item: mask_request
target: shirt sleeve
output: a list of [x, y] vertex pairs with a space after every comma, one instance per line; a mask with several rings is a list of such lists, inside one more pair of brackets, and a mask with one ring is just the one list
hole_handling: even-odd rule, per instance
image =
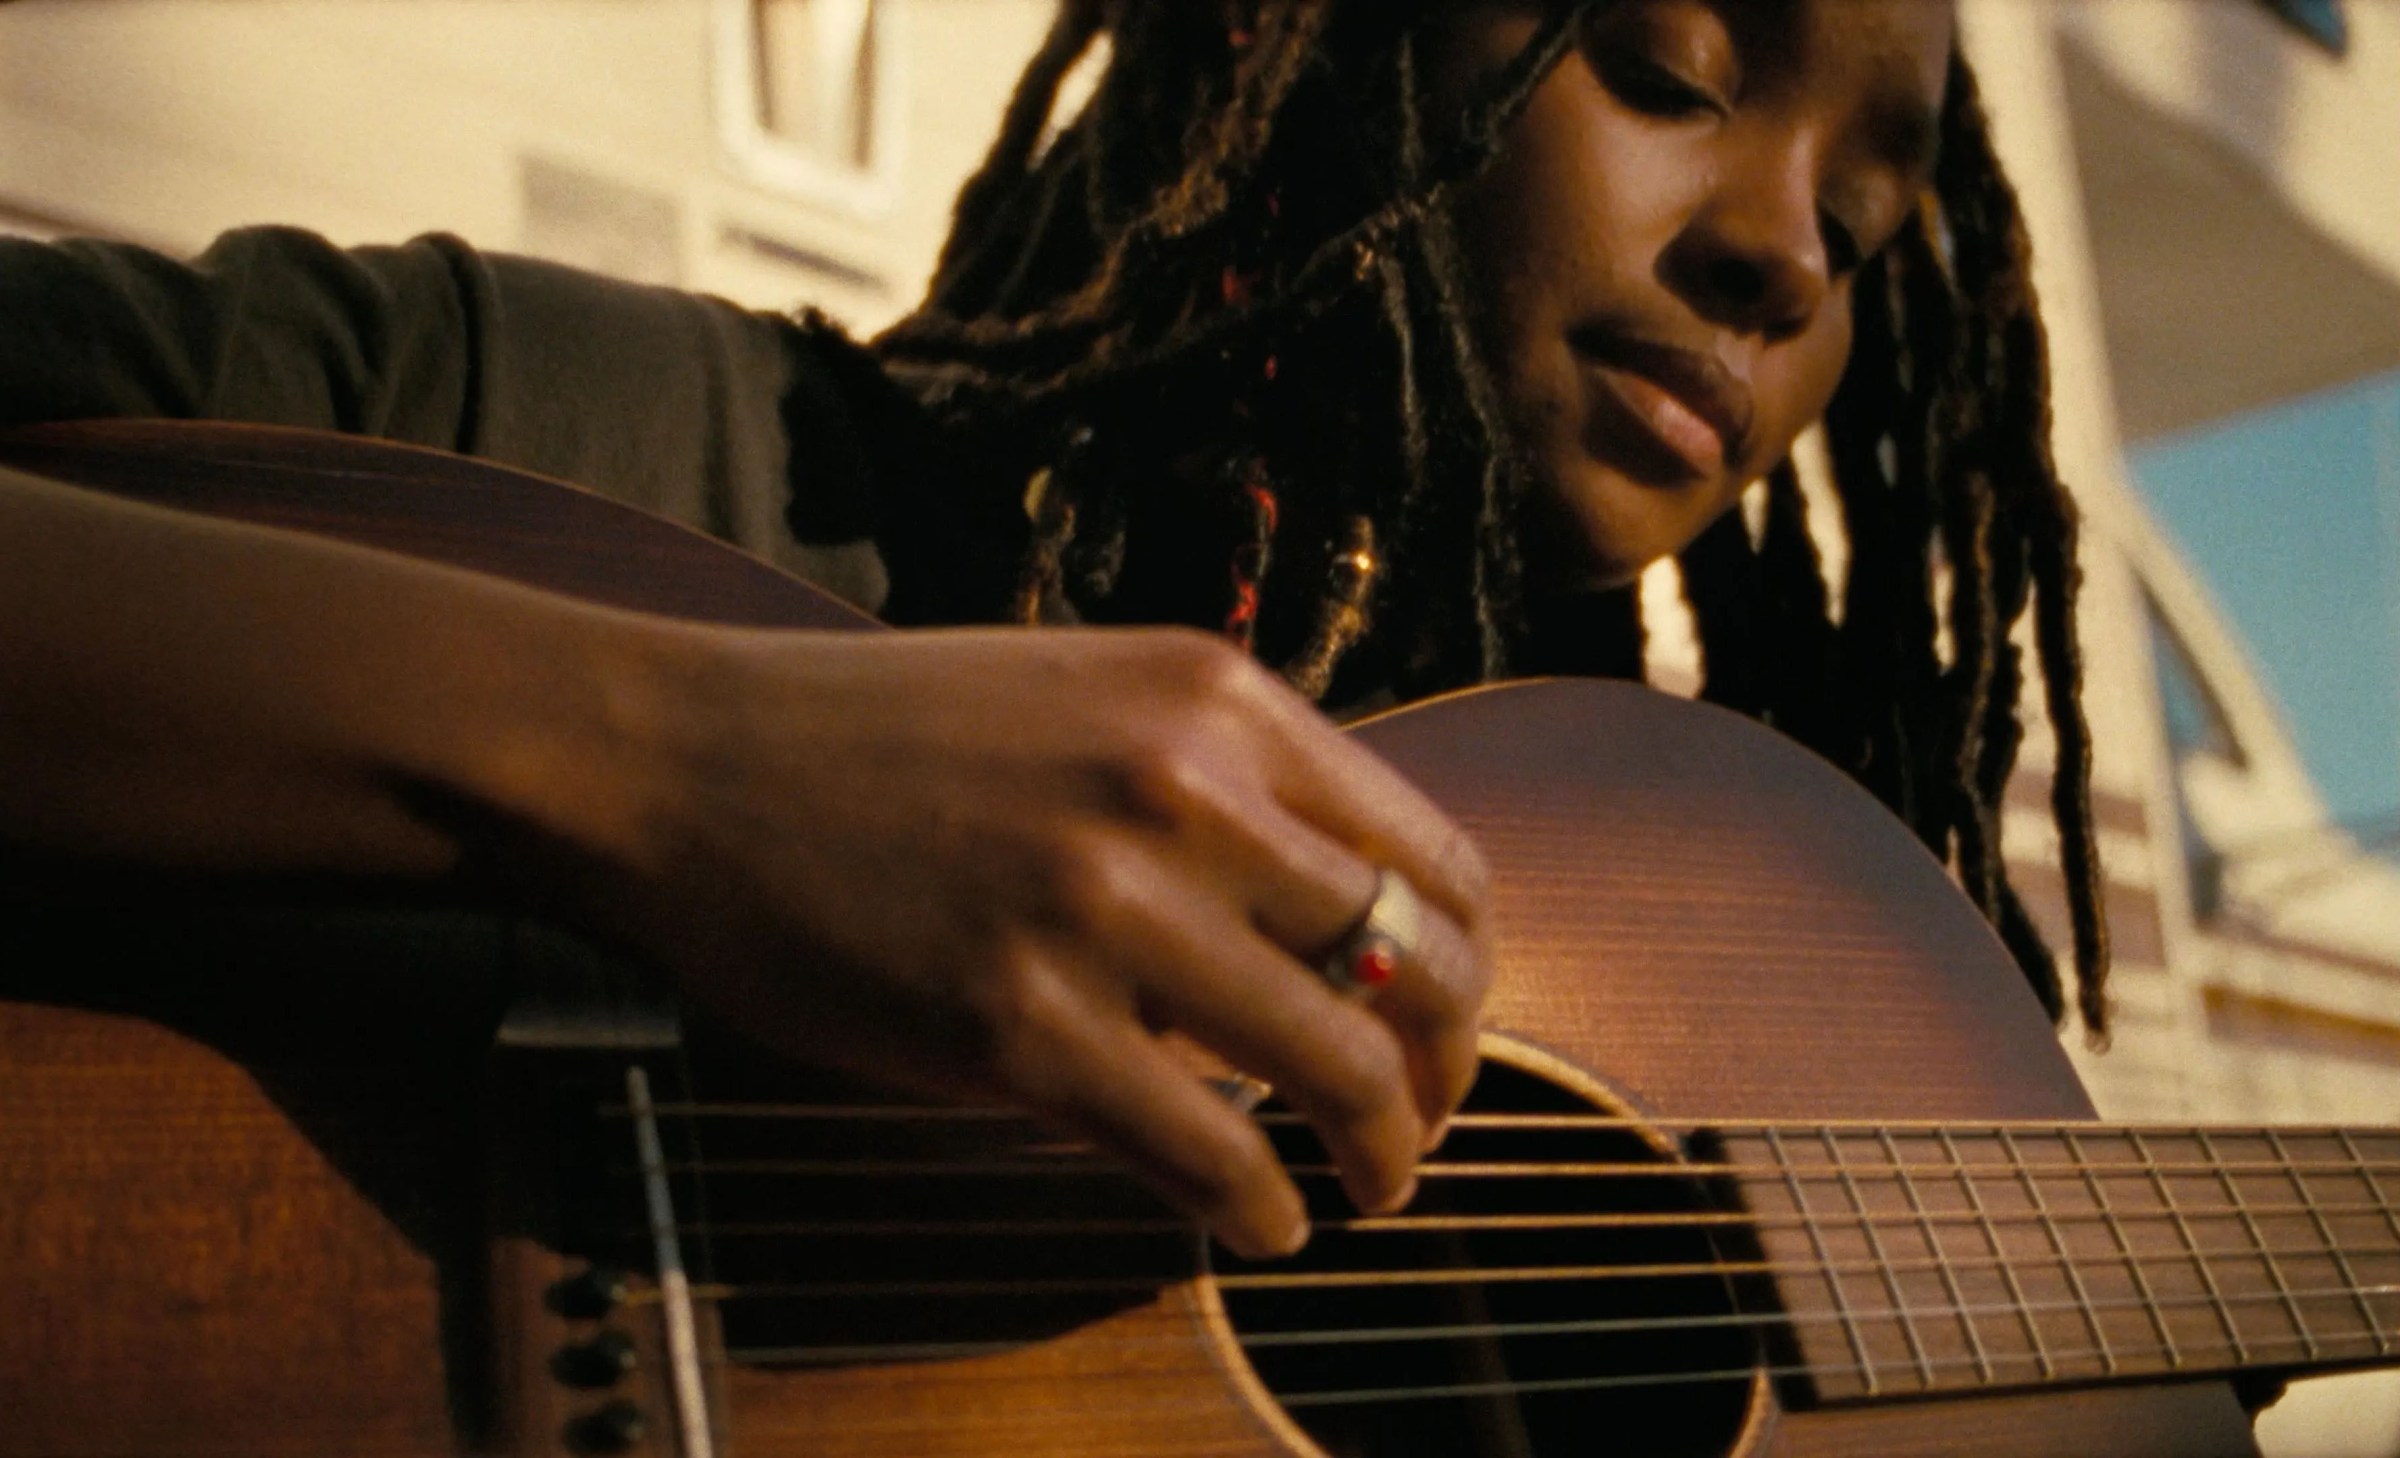
[[[189, 262], [121, 243], [0, 241], [0, 424], [114, 416], [209, 418], [349, 431], [466, 453], [578, 483], [717, 535], [873, 610], [887, 590], [881, 561], [864, 534], [872, 519], [857, 425], [833, 373], [791, 321], [712, 298], [615, 280], [532, 259], [482, 252], [439, 234], [396, 246], [343, 250], [299, 229], [261, 228], [231, 232]], [[799, 539], [792, 523], [858, 524]]]

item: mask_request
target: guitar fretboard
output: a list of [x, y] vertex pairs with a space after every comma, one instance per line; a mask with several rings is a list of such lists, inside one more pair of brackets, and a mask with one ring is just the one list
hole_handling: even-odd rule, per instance
[[1757, 1237], [1775, 1273], [1799, 1354], [1823, 1401], [2257, 1369], [2317, 1370], [2400, 1361], [2400, 1131], [2154, 1129], [2093, 1126], [1834, 1126], [1722, 1127], [1716, 1134], [1757, 1224]]

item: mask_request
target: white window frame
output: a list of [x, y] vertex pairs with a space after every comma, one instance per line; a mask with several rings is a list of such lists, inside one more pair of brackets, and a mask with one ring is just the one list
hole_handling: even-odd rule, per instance
[[898, 199], [904, 164], [907, 71], [895, 16], [905, 0], [878, 0], [869, 22], [879, 74], [868, 120], [870, 165], [864, 169], [831, 163], [776, 136], [763, 122], [767, 64], [756, 43], [755, 0], [715, 0], [714, 47], [714, 86], [719, 143], [732, 170], [745, 183], [770, 194], [868, 219], [888, 214]]

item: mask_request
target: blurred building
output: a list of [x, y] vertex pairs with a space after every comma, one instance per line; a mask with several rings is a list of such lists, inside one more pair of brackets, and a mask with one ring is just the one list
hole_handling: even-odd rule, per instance
[[[2060, 455], [2088, 511], [2089, 702], [2102, 748], [2098, 804], [2118, 957], [2116, 1041], [2104, 1056], [2069, 1040], [2103, 1111], [2119, 1119], [2400, 1122], [2400, 872], [2325, 807], [2277, 703], [2210, 588], [2162, 533], [2128, 470], [2129, 452], [2400, 369], [2400, 2], [2355, 0], [1962, 0], [2000, 138], [2032, 211], [2057, 365]], [[240, 223], [297, 221], [344, 241], [382, 241], [430, 230], [774, 307], [809, 301], [864, 329], [905, 309], [931, 267], [956, 183], [976, 161], [1050, 0], [110, 0], [26, 0], [0, 11], [0, 229], [107, 234], [186, 252]], [[2261, 1435], [2276, 1455], [2400, 1456], [2400, 1381], [2376, 1377], [2309, 1383], [2266, 1418]], [[2036, 730], [2008, 823], [2010, 850], [2047, 919], [2062, 921]], [[2385, 481], [2387, 572], [2400, 563], [2400, 464]], [[2322, 588], [2400, 596], [2390, 579]], [[1689, 681], [1669, 642], [1657, 676]]]
[[[2060, 4], [1967, 0], [1970, 35], [2004, 145], [2035, 217], [2042, 289], [2057, 361], [2060, 453], [2089, 515], [2090, 700], [2101, 747], [2100, 808], [2117, 950], [2118, 1036], [2107, 1055], [2074, 1050], [2103, 1112], [2120, 1118], [2391, 1122], [2400, 1118], [2400, 867], [2329, 812], [2301, 757], [2285, 714], [2208, 583], [2171, 544], [2132, 479], [2127, 458], [2400, 369], [2400, 9], [2381, 0], [2123, 0]], [[2400, 1454], [2400, 1382], [2380, 1375], [2305, 1383], [2261, 1422], [2271, 1452], [2333, 1455]], [[2379, 580], [2287, 569], [2287, 592], [2318, 595], [2328, 616], [2364, 601], [2400, 602], [2400, 482], [2388, 474], [2369, 488], [2383, 497]], [[2400, 723], [2386, 719], [2384, 805], [2400, 801]], [[2389, 683], [2400, 638], [2382, 636], [2384, 659], [2355, 665]], [[2310, 462], [2257, 490], [2310, 492]], [[2011, 854], [2043, 860], [2039, 826], [2025, 823]]]

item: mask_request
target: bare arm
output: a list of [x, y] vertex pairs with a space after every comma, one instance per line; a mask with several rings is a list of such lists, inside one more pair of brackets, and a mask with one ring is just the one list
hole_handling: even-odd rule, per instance
[[277, 872], [291, 869], [428, 879], [448, 873], [462, 852], [453, 834], [423, 813], [431, 791], [497, 806], [557, 796], [539, 766], [559, 755], [622, 755], [595, 684], [639, 677], [638, 635], [594, 633], [573, 605], [487, 578], [302, 536], [153, 508], [7, 471], [0, 473], [0, 703], [0, 837], [32, 849], [175, 869]]
[[[1156, 1033], [1177, 1030], [1286, 1091], [1323, 1131], [1358, 1202], [1382, 1209], [1405, 1197], [1416, 1152], [1465, 1087], [1484, 982], [1482, 865], [1465, 838], [1418, 795], [1258, 668], [1217, 642], [1181, 632], [934, 633], [865, 636], [724, 630], [619, 612], [379, 552], [140, 506], [8, 473], [0, 480], [0, 839], [34, 853], [225, 872], [304, 870], [435, 880], [471, 862], [572, 924], [626, 941], [667, 967], [690, 997], [736, 1016], [787, 1053], [959, 1094], [1020, 1100], [1112, 1146], [1240, 1249], [1284, 1250], [1304, 1231], [1299, 1198], [1256, 1129], [1188, 1075]], [[1427, 955], [1369, 1009], [1332, 993], [1303, 965], [1364, 907], [1379, 863], [1404, 869], [1438, 909]]]

